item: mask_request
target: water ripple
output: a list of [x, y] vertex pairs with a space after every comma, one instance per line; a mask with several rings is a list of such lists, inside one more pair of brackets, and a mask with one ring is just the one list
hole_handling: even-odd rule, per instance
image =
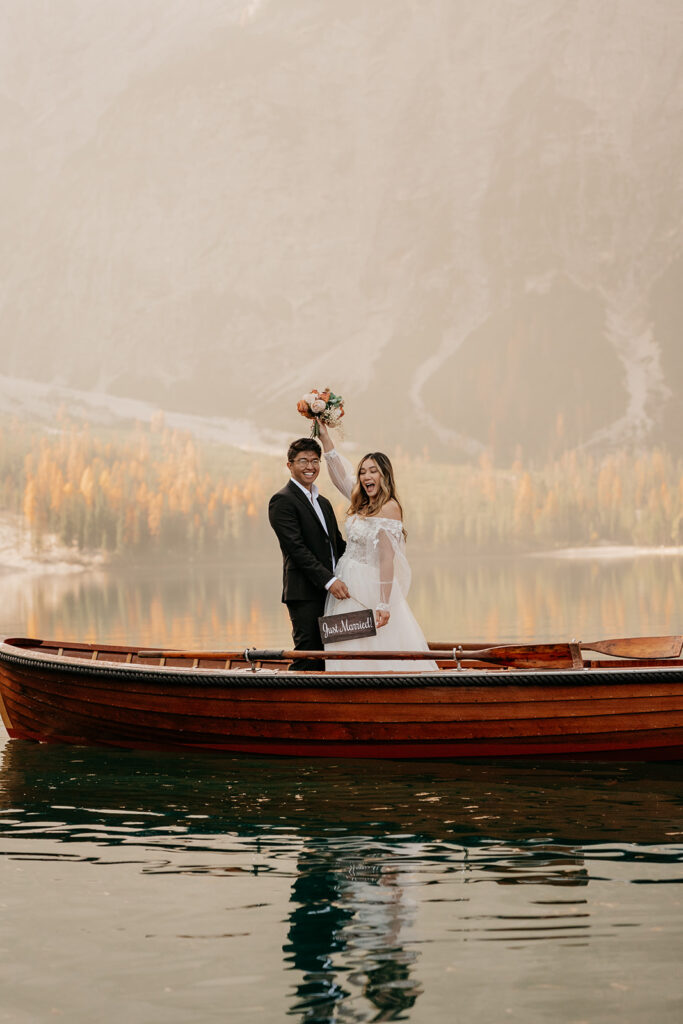
[[[506, 957], [531, 957], [533, 949], [561, 948], [590, 974], [598, 962], [591, 951], [630, 948], [628, 943], [657, 942], [663, 959], [680, 929], [679, 881], [683, 880], [683, 773], [679, 765], [461, 764], [338, 764], [88, 750], [8, 742], [0, 771], [0, 864], [25, 872], [57, 871], [65, 891], [78, 892], [95, 866], [110, 890], [121, 872], [145, 909], [144, 940], [175, 956], [182, 974], [186, 949], [198, 947], [220, 961], [226, 950], [253, 949], [255, 960], [277, 952], [288, 979], [287, 1013], [306, 1022], [405, 1020], [429, 986], [450, 975], [480, 969], [483, 945], [494, 943]], [[147, 887], [153, 877], [165, 893], [165, 903], [151, 904]], [[80, 911], [98, 929], [102, 904]], [[228, 985], [228, 979], [202, 977], [200, 985]]]

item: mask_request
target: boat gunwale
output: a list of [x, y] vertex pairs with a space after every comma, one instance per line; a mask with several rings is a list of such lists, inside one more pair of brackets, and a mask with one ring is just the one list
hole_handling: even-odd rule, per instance
[[[307, 688], [455, 688], [473, 686], [544, 686], [567, 683], [583, 687], [602, 683], [683, 682], [683, 660], [676, 660], [675, 664], [637, 667], [613, 665], [605, 668], [589, 666], [573, 669], [512, 669], [504, 671], [494, 668], [467, 669], [443, 669], [436, 673], [395, 672], [383, 673], [336, 672], [302, 673], [249, 666], [242, 668], [211, 668], [168, 665], [151, 665], [79, 658], [14, 645], [5, 641], [0, 644], [0, 662], [30, 668], [40, 665], [43, 670], [133, 681], [137, 679], [167, 684], [175, 682], [200, 687], [242, 687], [290, 689]], [[105, 652], [105, 645], [75, 644], [70, 648]], [[114, 647], [117, 652], [137, 652], [138, 648]]]

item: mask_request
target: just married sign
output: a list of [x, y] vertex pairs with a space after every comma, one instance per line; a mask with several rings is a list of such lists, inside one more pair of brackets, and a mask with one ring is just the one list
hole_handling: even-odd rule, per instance
[[375, 625], [374, 614], [371, 609], [363, 609], [359, 611], [321, 617], [318, 620], [321, 636], [323, 643], [330, 644], [345, 640], [349, 640], [376, 635], [377, 631]]

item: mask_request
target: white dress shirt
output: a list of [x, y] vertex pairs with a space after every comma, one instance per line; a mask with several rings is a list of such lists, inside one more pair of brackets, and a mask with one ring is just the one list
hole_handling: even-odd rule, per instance
[[[310, 490], [304, 486], [291, 476], [291, 481], [301, 490], [311, 504], [329, 540], [329, 533], [322, 509], [318, 501], [319, 491], [315, 483], [312, 484]], [[336, 561], [331, 541], [330, 542], [330, 549], [332, 561], [332, 570], [336, 565]], [[325, 589], [329, 590], [329, 588], [335, 581], [337, 577], [333, 575], [333, 578], [325, 585]]]

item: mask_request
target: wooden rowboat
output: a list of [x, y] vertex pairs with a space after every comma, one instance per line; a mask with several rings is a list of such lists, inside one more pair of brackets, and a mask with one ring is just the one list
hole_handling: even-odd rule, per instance
[[[343, 672], [312, 672], [287, 671], [301, 652], [151, 652], [134, 647], [10, 638], [0, 645], [0, 712], [11, 739], [170, 750], [207, 750], [264, 755], [393, 758], [424, 758], [585, 756], [590, 758], [675, 759], [683, 755], [683, 637], [630, 639], [592, 644], [523, 645], [491, 648], [431, 644], [440, 671], [373, 672], [369, 656], [367, 672]], [[640, 655], [617, 660], [585, 658], [586, 650]], [[392, 659], [425, 657], [415, 652], [387, 652]]]

